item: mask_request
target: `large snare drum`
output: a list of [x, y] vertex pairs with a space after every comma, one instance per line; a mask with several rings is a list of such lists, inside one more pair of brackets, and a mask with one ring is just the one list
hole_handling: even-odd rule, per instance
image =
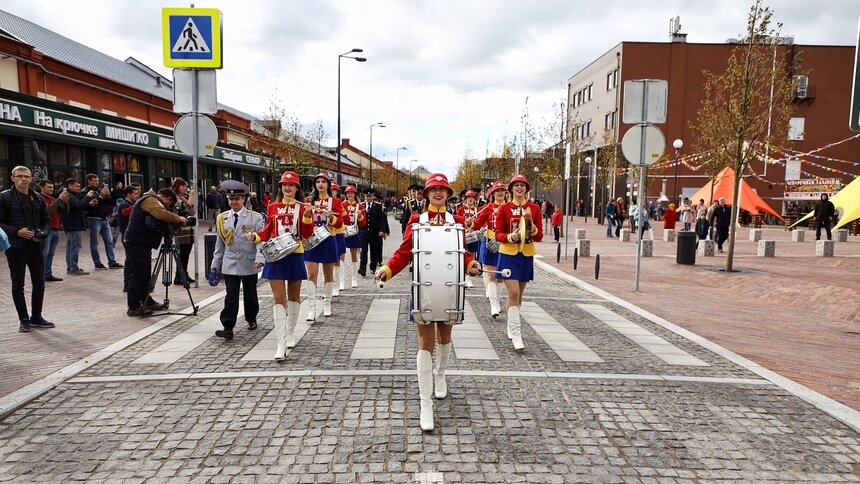
[[467, 245], [472, 244], [478, 242], [485, 237], [486, 232], [487, 228], [483, 228], [476, 231], [467, 232], [465, 236], [465, 241]]
[[275, 262], [294, 252], [299, 246], [299, 242], [292, 233], [286, 233], [270, 240], [261, 245], [260, 251], [263, 255], [266, 261], [270, 263]]
[[463, 227], [459, 225], [448, 225], [434, 226], [419, 223], [412, 226], [413, 242], [412, 258], [413, 266], [412, 280], [413, 318], [417, 324], [429, 324], [435, 322], [444, 322], [450, 324], [457, 324], [463, 322], [465, 299], [465, 249], [463, 243]]
[[312, 235], [307, 239], [303, 241], [304, 249], [306, 251], [312, 250], [324, 241], [330, 237], [330, 233], [326, 226], [317, 226], [314, 231]]
[[498, 253], [501, 243], [494, 238], [487, 238], [486, 242], [486, 246], [489, 251], [493, 253]]
[[350, 237], [358, 235], [359, 231], [359, 227], [356, 225], [352, 224], [345, 226], [345, 230], [344, 233], [345, 237]]

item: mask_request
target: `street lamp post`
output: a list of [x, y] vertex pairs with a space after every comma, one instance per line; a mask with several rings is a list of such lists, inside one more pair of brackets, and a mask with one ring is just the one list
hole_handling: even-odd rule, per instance
[[409, 181], [410, 186], [412, 184], [413, 184], [412, 178], [413, 174], [413, 170], [412, 165], [413, 162], [418, 162], [418, 160], [417, 159], [413, 159], [411, 160], [410, 161]]
[[586, 176], [586, 194], [584, 202], [586, 206], [582, 208], [583, 212], [587, 222], [587, 217], [588, 211], [592, 204], [592, 198], [590, 182], [591, 176], [591, 165], [592, 159], [590, 156], [586, 156], [585, 160]]
[[673, 142], [673, 146], [675, 149], [675, 165], [674, 176], [673, 199], [673, 203], [677, 203], [677, 199], [678, 195], [677, 192], [677, 188], [678, 168], [680, 163], [678, 159], [679, 152], [683, 145], [683, 141], [680, 139], [675, 139]]
[[536, 184], [535, 195], [536, 200], [540, 200], [539, 193], [539, 186], [540, 180], [539, 176], [540, 170], [538, 166], [535, 166], [533, 170], [535, 174], [535, 180]]
[[407, 150], [407, 147], [398, 147], [396, 150], [395, 174], [396, 178], [395, 179], [395, 192], [399, 197], [399, 172], [400, 174], [399, 167], [399, 151], [403, 150]]
[[370, 125], [370, 143], [369, 154], [370, 158], [369, 163], [369, 187], [373, 189], [373, 157], [372, 153], [373, 149], [372, 140], [373, 127], [386, 127], [383, 122], [379, 122]]
[[348, 52], [339, 55], [338, 58], [337, 94], [337, 140], [336, 155], [337, 177], [337, 181], [339, 185], [343, 186], [343, 179], [341, 169], [341, 95], [340, 83], [341, 75], [340, 77], [341, 58], [347, 58], [353, 59], [359, 62], [365, 62], [367, 59], [363, 57], [355, 57], [348, 55], [354, 53], [362, 53], [364, 49], [354, 48]]

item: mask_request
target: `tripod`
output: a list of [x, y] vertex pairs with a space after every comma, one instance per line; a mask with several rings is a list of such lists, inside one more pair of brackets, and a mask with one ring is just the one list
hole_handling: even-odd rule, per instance
[[[165, 295], [163, 305], [164, 310], [168, 310], [170, 305], [169, 294], [169, 287], [173, 284], [174, 274], [174, 267], [178, 268], [182, 271], [181, 277], [193, 309], [193, 315], [197, 315], [199, 307], [194, 302], [190, 290], [189, 278], [182, 266], [177, 246], [174, 242], [172, 235], [165, 235], [153, 268], [153, 270], [148, 287], [146, 301], [150, 298], [155, 288], [159, 275], [161, 276], [162, 283], [165, 287]], [[158, 315], [167, 314], [184, 314], [166, 311]]]

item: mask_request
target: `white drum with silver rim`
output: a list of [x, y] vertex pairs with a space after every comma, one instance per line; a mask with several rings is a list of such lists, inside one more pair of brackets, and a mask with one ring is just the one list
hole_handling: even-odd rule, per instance
[[359, 231], [359, 227], [358, 226], [354, 224], [350, 224], [345, 227], [344, 233], [345, 237], [350, 237], [358, 235]]
[[494, 238], [487, 238], [486, 241], [486, 246], [489, 251], [493, 253], [498, 253], [501, 243]]
[[412, 253], [412, 313], [414, 321], [418, 324], [428, 324], [436, 322], [451, 324], [458, 324], [463, 322], [465, 300], [465, 262], [464, 229], [462, 225], [454, 223], [453, 216], [446, 213], [446, 224], [438, 226], [428, 224], [428, 216], [426, 212], [421, 215], [418, 223], [412, 225], [413, 246]]
[[305, 251], [309, 251], [315, 248], [324, 241], [329, 238], [331, 234], [326, 226], [317, 226], [314, 230], [313, 234], [307, 239], [303, 241]]
[[265, 260], [270, 263], [275, 262], [294, 252], [299, 246], [299, 242], [292, 233], [285, 233], [266, 242], [261, 246], [260, 251], [263, 255]]
[[483, 237], [484, 239], [487, 229], [483, 228], [475, 231], [467, 232], [465, 236], [465, 241], [467, 245], [479, 242]]

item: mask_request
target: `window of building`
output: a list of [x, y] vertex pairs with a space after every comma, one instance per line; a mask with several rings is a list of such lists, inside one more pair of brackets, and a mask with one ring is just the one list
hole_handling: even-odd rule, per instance
[[609, 91], [613, 88], [613, 83], [612, 79], [613, 73], [609, 72], [606, 77], [606, 90]]
[[591, 122], [590, 120], [585, 123], [585, 130], [584, 137], [586, 138], [590, 136], [591, 136]]
[[789, 122], [789, 126], [788, 137], [789, 140], [800, 141], [804, 140], [805, 122], [805, 117], [792, 117]]
[[611, 117], [612, 113], [606, 113], [604, 117], [604, 130], [608, 130], [611, 129]]
[[794, 97], [803, 99], [807, 97], [808, 92], [809, 80], [807, 75], [794, 75], [792, 80], [793, 82]]
[[616, 68], [608, 73], [606, 78], [607, 84], [606, 82], [606, 86], [607, 92], [618, 86], [618, 69]]
[[591, 84], [589, 84], [587, 88], [587, 100], [589, 100], [589, 101], [593, 99], [593, 83]]

